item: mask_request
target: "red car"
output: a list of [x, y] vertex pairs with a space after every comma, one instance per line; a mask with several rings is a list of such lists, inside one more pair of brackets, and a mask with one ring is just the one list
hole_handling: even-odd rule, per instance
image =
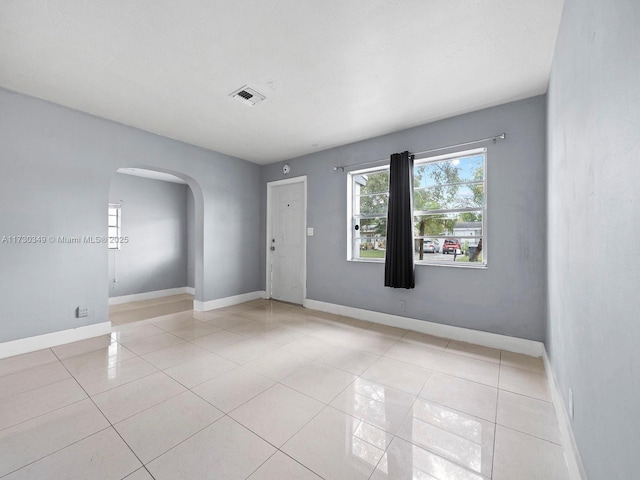
[[459, 240], [457, 239], [445, 239], [442, 248], [442, 253], [446, 254], [449, 253], [456, 253], [460, 254], [461, 252], [461, 245]]

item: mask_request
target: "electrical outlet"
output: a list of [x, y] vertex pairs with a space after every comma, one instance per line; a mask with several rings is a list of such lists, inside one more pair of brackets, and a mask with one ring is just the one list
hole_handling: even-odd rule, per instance
[[89, 312], [88, 308], [77, 307], [76, 312], [76, 318], [79, 318], [88, 317]]
[[571, 420], [575, 419], [574, 418], [574, 399], [573, 392], [571, 388], [569, 388], [569, 413], [568, 411]]
[[400, 310], [403, 312], [407, 311], [406, 310], [406, 302], [404, 301], [400, 301]]

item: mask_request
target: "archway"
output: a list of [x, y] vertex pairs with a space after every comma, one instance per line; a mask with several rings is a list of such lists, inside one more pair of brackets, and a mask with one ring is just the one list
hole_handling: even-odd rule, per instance
[[197, 181], [184, 173], [155, 167], [138, 165], [119, 169], [112, 176], [109, 192], [110, 214], [108, 262], [110, 320], [114, 326], [192, 309], [195, 299], [202, 298], [203, 286], [203, 193]]

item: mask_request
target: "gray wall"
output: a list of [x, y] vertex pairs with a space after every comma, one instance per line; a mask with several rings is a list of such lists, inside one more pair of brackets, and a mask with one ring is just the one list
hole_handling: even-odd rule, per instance
[[[307, 298], [332, 303], [541, 341], [544, 336], [544, 321], [546, 314], [546, 271], [545, 240], [546, 234], [545, 97], [537, 97], [457, 117], [292, 160], [290, 177], [308, 175], [308, 226], [315, 228], [314, 237], [307, 237]], [[454, 268], [420, 265], [416, 267], [416, 288], [411, 290], [384, 288], [384, 264], [347, 262], [346, 257], [347, 174], [333, 172], [333, 165], [347, 165], [386, 158], [392, 153], [407, 150], [415, 152], [491, 136], [507, 132], [507, 140], [488, 145], [488, 203], [486, 247], [490, 256], [487, 269]], [[263, 221], [261, 232], [265, 233], [266, 182], [283, 179], [282, 163], [263, 166]], [[261, 248], [263, 285], [265, 268], [265, 241], [263, 233]], [[445, 284], [454, 294], [443, 296], [441, 292]], [[400, 310], [400, 300], [406, 301], [406, 313]]]
[[[260, 242], [255, 230], [260, 221], [260, 168], [255, 164], [151, 134], [36, 99], [0, 89], [0, 235], [107, 236], [105, 213], [112, 178], [119, 167], [140, 167], [175, 173], [188, 181], [195, 198], [195, 278], [196, 299], [206, 301], [260, 290]], [[103, 244], [0, 244], [0, 342], [108, 321], [108, 256]], [[76, 319], [74, 313], [77, 306], [89, 307], [89, 317]]]
[[574, 391], [575, 415], [572, 427], [588, 478], [609, 480], [638, 478], [640, 458], [637, 454], [640, 436], [640, 381], [640, 325], [636, 297], [640, 288], [640, 207], [637, 202], [640, 171], [638, 143], [640, 128], [640, 62], [637, 50], [640, 45], [640, 3], [636, 0], [566, 0], [553, 66], [548, 95], [548, 261], [549, 313], [547, 331], [547, 347], [566, 405], [570, 387]]
[[187, 233], [187, 286], [191, 288], [195, 288], [195, 244], [196, 240], [195, 235], [195, 206], [193, 193], [189, 187], [187, 190]]
[[121, 235], [127, 238], [127, 243], [121, 243], [119, 250], [109, 250], [109, 296], [113, 297], [187, 286], [188, 247], [187, 228], [187, 198], [192, 196], [187, 185], [156, 180], [121, 174], [116, 174], [113, 178], [110, 189], [109, 203], [121, 203]]

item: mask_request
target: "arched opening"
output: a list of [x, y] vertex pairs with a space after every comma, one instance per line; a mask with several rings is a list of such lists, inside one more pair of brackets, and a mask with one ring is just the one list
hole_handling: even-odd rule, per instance
[[179, 313], [193, 310], [194, 300], [202, 290], [202, 267], [203, 245], [202, 240], [203, 196], [198, 183], [192, 178], [179, 172], [164, 170], [153, 167], [136, 166], [118, 169], [112, 178], [109, 191], [108, 244], [109, 319], [114, 326], [126, 324], [166, 315]]

